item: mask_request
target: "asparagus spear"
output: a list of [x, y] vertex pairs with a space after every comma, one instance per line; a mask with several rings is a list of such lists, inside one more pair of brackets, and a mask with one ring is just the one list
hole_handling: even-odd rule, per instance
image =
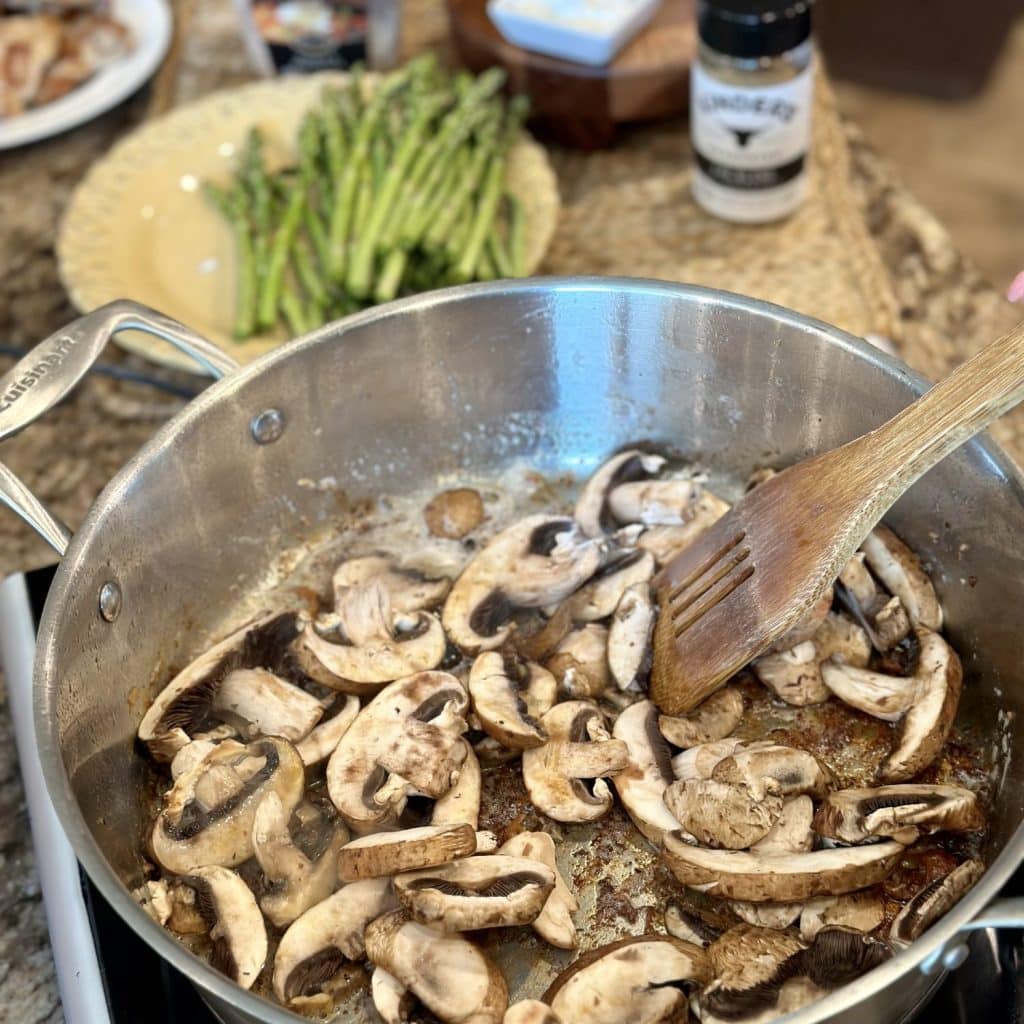
[[487, 263], [494, 272], [495, 277], [504, 278], [514, 277], [510, 258], [505, 244], [497, 230], [497, 224], [487, 238], [484, 253]]
[[208, 183], [204, 183], [204, 192], [228, 220], [234, 232], [237, 264], [237, 279], [233, 333], [236, 338], [241, 340], [253, 335], [255, 328], [256, 275], [251, 233], [247, 213], [247, 205], [244, 189], [239, 185], [229, 191]]

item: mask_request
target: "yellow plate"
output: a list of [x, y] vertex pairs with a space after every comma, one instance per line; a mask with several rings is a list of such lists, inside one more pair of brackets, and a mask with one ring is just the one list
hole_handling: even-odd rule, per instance
[[[132, 298], [188, 323], [244, 364], [288, 339], [286, 334], [264, 335], [240, 344], [231, 338], [235, 284], [235, 258], [230, 227], [199, 191], [200, 182], [207, 179], [222, 183], [231, 177], [238, 151], [251, 127], [258, 124], [266, 136], [268, 160], [274, 166], [291, 162], [301, 117], [318, 100], [324, 85], [344, 81], [344, 74], [329, 73], [266, 80], [211, 95], [143, 125], [94, 165], [73, 194], [61, 226], [57, 246], [61, 277], [76, 306], [85, 312], [116, 298]], [[539, 267], [555, 230], [560, 205], [555, 174], [542, 147], [524, 136], [510, 154], [510, 186], [526, 209], [528, 267], [531, 274]], [[139, 332], [125, 332], [116, 339], [126, 348], [167, 365], [196, 371], [196, 366], [165, 343]]]

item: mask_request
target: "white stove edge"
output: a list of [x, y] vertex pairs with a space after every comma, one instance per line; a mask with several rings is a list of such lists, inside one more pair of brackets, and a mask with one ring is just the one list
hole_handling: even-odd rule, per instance
[[0, 582], [0, 659], [3, 665], [36, 858], [65, 1020], [68, 1024], [110, 1024], [110, 1016], [81, 883], [79, 866], [50, 802], [35, 745], [32, 706], [32, 678], [35, 643], [35, 628], [24, 575], [16, 573]]

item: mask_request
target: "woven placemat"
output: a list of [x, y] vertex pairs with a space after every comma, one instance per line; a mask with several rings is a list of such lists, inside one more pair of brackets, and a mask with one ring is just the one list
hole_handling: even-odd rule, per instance
[[[703, 212], [689, 196], [691, 166], [685, 122], [680, 120], [629, 130], [613, 149], [593, 154], [552, 147], [564, 204], [563, 217], [542, 270], [554, 274], [601, 274], [639, 276], [711, 286], [766, 299], [827, 321], [858, 334], [898, 335], [897, 298], [851, 193], [848, 151], [828, 81], [822, 72], [818, 83], [809, 199], [797, 215], [779, 224], [753, 227], [727, 224]], [[236, 16], [229, 0], [202, 0], [183, 0], [178, 6], [180, 44], [154, 89], [154, 112], [195, 98], [217, 87], [253, 76], [241, 41]], [[428, 47], [447, 50], [447, 24], [443, 5], [434, 0], [405, 0], [402, 49], [405, 57]]]

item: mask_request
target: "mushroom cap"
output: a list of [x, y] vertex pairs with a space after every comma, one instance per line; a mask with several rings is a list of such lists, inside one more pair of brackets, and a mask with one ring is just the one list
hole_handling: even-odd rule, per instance
[[498, 534], [467, 564], [453, 586], [444, 605], [442, 619], [447, 636], [464, 651], [471, 654], [502, 646], [510, 631], [509, 621], [515, 608], [535, 608], [558, 604], [572, 593], [598, 569], [601, 554], [597, 543], [585, 537], [577, 523], [572, 519], [539, 514], [527, 517]]
[[394, 880], [395, 890], [402, 905], [415, 920], [451, 932], [530, 924], [537, 918], [555, 886], [555, 872], [538, 861], [521, 857], [494, 854], [464, 858], [432, 869], [397, 875]]
[[881, 881], [894, 869], [902, 855], [904, 847], [893, 841], [885, 841], [868, 846], [819, 850], [805, 853], [779, 854], [706, 849], [689, 845], [676, 833], [668, 833], [664, 839], [663, 855], [668, 867], [682, 884], [718, 896], [752, 902], [796, 902], [827, 894], [840, 894], [874, 885]]
[[985, 866], [981, 861], [972, 859], [962, 863], [945, 876], [929, 883], [908, 902], [893, 921], [890, 930], [890, 936], [895, 944], [904, 945], [917, 939], [936, 921], [948, 912], [984, 874]]
[[589, 581], [585, 583], [568, 600], [571, 615], [574, 621], [583, 623], [596, 621], [612, 615], [626, 590], [633, 585], [648, 583], [654, 573], [655, 565], [653, 555], [639, 548], [615, 549], [604, 562]]
[[705, 846], [733, 850], [744, 850], [765, 837], [780, 818], [783, 807], [782, 789], [774, 779], [767, 778], [757, 794], [741, 783], [733, 784], [709, 780], [693, 780], [672, 783], [664, 792], [664, 802], [683, 830]]
[[577, 500], [574, 514], [587, 536], [598, 537], [614, 528], [615, 524], [608, 507], [608, 501], [612, 491], [623, 483], [646, 479], [658, 473], [667, 461], [661, 456], [645, 453], [635, 449], [628, 449], [613, 456], [601, 465], [585, 483]]
[[[484, 730], [508, 749], [521, 750], [543, 745], [548, 737], [534, 715], [544, 713], [552, 707], [557, 696], [554, 676], [541, 666], [527, 663], [515, 656], [494, 651], [486, 651], [477, 656], [470, 671], [468, 686], [474, 710]], [[530, 708], [530, 689], [535, 689], [537, 693], [533, 700], [534, 710]]]
[[765, 786], [766, 780], [773, 779], [778, 783], [783, 796], [793, 796], [806, 793], [820, 798], [826, 794], [835, 782], [832, 772], [806, 750], [778, 745], [766, 745], [739, 750], [718, 762], [710, 775], [715, 781], [746, 785], [756, 797]]
[[[238, 865], [253, 855], [252, 828], [257, 809], [267, 793], [276, 792], [285, 811], [289, 815], [302, 798], [305, 782], [303, 764], [293, 746], [284, 739], [268, 737], [244, 746], [233, 741], [223, 741], [174, 783], [156, 820], [150, 838], [150, 847], [156, 861], [167, 871], [178, 874], [191, 873], [198, 867], [216, 865], [227, 867]], [[218, 784], [221, 777], [228, 779], [230, 788], [221, 789]], [[204, 787], [204, 783], [216, 779], [218, 785]], [[206, 789], [210, 796], [207, 804]]]
[[311, 694], [263, 668], [240, 668], [228, 673], [222, 680], [212, 701], [212, 708], [226, 720], [240, 725], [240, 730], [249, 738], [259, 735], [276, 735], [295, 743], [307, 735], [324, 715], [323, 705]]
[[[613, 803], [612, 795], [603, 778], [623, 769], [628, 762], [628, 749], [623, 741], [610, 739], [600, 711], [595, 704], [585, 701], [568, 701], [556, 705], [540, 719], [550, 739], [544, 746], [524, 751], [522, 757], [523, 778], [532, 803], [541, 812], [557, 821], [568, 822], [595, 821], [607, 814]], [[597, 779], [590, 790], [584, 780]]]
[[685, 525], [692, 517], [692, 510], [704, 492], [703, 485], [693, 477], [640, 480], [618, 484], [608, 495], [607, 508], [615, 522], [622, 524], [639, 523], [649, 526], [659, 525], [670, 526]]
[[605, 693], [611, 681], [608, 659], [609, 628], [597, 623], [589, 623], [567, 633], [544, 665], [555, 677], [563, 693], [574, 699], [598, 698]]
[[500, 1024], [508, 1004], [507, 986], [499, 970], [475, 945], [460, 936], [443, 934], [409, 919], [405, 912], [397, 911], [379, 918], [367, 927], [365, 933], [366, 952], [370, 960], [390, 973], [445, 1024]]
[[690, 713], [683, 716], [673, 716], [661, 715], [658, 724], [663, 737], [672, 745], [685, 749], [724, 739], [734, 731], [741, 721], [745, 708], [743, 697], [738, 689], [728, 686], [715, 692]]
[[879, 889], [869, 889], [842, 895], [819, 897], [804, 904], [800, 916], [800, 937], [807, 942], [811, 942], [823, 928], [836, 926], [864, 933], [873, 932], [885, 919], [885, 905]]
[[705, 953], [697, 946], [664, 935], [650, 934], [622, 939], [584, 954], [558, 976], [543, 996], [559, 1020], [592, 1024], [657, 1024], [674, 1020], [688, 1003], [682, 984], [702, 985], [711, 979], [711, 965]]
[[905, 844], [913, 843], [922, 835], [942, 830], [953, 831], [972, 831], [984, 828], [985, 820], [975, 793], [962, 787], [941, 785], [906, 784], [871, 788], [859, 788], [837, 791], [830, 794], [818, 809], [814, 822], [815, 830], [824, 837], [851, 844], [866, 842], [878, 837], [891, 837]]
[[385, 554], [373, 554], [347, 559], [339, 564], [333, 575], [332, 585], [336, 607], [345, 591], [373, 580], [380, 582], [388, 593], [392, 609], [398, 612], [407, 613], [436, 608], [442, 602], [450, 589], [452, 581], [446, 577], [432, 577], [415, 568], [401, 567], [394, 558]]
[[438, 826], [432, 825], [360, 837], [343, 846], [338, 853], [338, 875], [345, 881], [388, 876], [438, 866], [458, 858], [472, 855], [476, 849], [476, 833], [468, 824]]
[[509, 1006], [504, 1016], [502, 1024], [561, 1024], [551, 1008], [541, 1001], [533, 999], [520, 1001]]
[[196, 893], [196, 904], [210, 929], [214, 945], [210, 963], [244, 989], [250, 989], [261, 973], [267, 957], [268, 943], [264, 922], [253, 893], [237, 873], [221, 866], [196, 867], [184, 880]]
[[899, 597], [915, 627], [924, 627], [933, 631], [941, 630], [943, 622], [943, 613], [932, 583], [925, 571], [919, 558], [890, 529], [879, 525], [865, 540], [861, 548], [871, 569], [893, 595]]
[[642, 701], [624, 710], [617, 719], [613, 728], [613, 736], [626, 744], [629, 759], [625, 768], [613, 777], [613, 784], [633, 823], [648, 840], [659, 847], [665, 832], [679, 828], [680, 824], [666, 806], [664, 799], [666, 788], [674, 782], [670, 751], [658, 727], [659, 715], [657, 707], [650, 701]]
[[542, 864], [554, 873], [554, 887], [540, 913], [532, 923], [534, 929], [544, 940], [558, 948], [571, 949], [577, 946], [576, 931], [572, 916], [578, 909], [578, 902], [567, 885], [557, 865], [555, 844], [550, 835], [543, 832], [521, 832], [512, 837], [501, 846], [498, 852], [503, 855], [526, 858]]
[[625, 691], [639, 688], [650, 667], [651, 659], [651, 639], [657, 612], [648, 583], [644, 581], [628, 586], [615, 608], [607, 639], [607, 661], [612, 677], [620, 690]]
[[431, 534], [435, 536], [458, 540], [470, 533], [483, 521], [485, 514], [482, 499], [478, 491], [472, 488], [456, 488], [440, 492], [428, 502], [423, 511], [424, 519]]
[[705, 743], [685, 750], [672, 758], [673, 771], [677, 780], [704, 779], [710, 778], [716, 765], [739, 750], [755, 748], [758, 744], [749, 744], [735, 737], [728, 737], [722, 740]]
[[372, 921], [398, 906], [390, 880], [381, 878], [358, 881], [346, 886], [308, 910], [292, 923], [281, 938], [274, 960], [273, 987], [278, 1000], [286, 1004], [297, 998], [316, 994], [351, 960], [361, 958], [364, 953], [364, 929]]

